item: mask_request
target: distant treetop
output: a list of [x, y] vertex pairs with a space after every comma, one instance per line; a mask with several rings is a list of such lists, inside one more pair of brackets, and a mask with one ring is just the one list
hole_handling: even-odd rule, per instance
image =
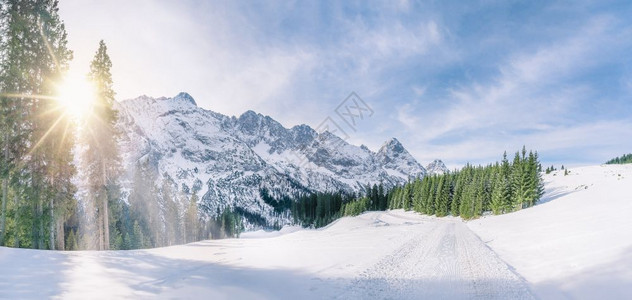
[[625, 164], [632, 163], [632, 154], [626, 154], [619, 157], [617, 157], [606, 162], [606, 164]]

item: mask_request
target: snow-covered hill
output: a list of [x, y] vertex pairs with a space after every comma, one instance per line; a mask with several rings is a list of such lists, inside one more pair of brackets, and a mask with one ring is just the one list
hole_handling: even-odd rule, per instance
[[239, 207], [253, 214], [262, 216], [272, 224], [276, 221], [271, 207], [261, 199], [260, 191], [265, 188], [272, 197], [293, 196], [310, 192], [340, 191], [355, 192], [363, 190], [366, 185], [383, 183], [387, 187], [406, 182], [411, 178], [425, 175], [426, 171], [395, 138], [388, 141], [375, 153], [366, 147], [351, 145], [337, 136], [326, 131], [320, 133], [304, 124], [287, 129], [270, 117], [248, 111], [238, 117], [230, 117], [197, 107], [193, 98], [184, 92], [173, 98], [153, 98], [145, 96], [121, 102], [118, 106], [120, 121], [119, 127], [124, 134], [121, 145], [127, 173], [126, 186], [130, 188], [135, 167], [141, 164], [148, 166], [156, 175], [168, 177], [179, 192], [188, 193], [195, 187], [200, 188], [201, 206], [208, 214], [227, 207]]
[[632, 206], [632, 165], [620, 166], [598, 166], [572, 169], [567, 177], [560, 171], [546, 176], [546, 202], [518, 212], [466, 222], [452, 217], [439, 218], [401, 211], [369, 212], [359, 216], [343, 218], [324, 228], [317, 230], [286, 228], [280, 232], [267, 233], [262, 231], [244, 234], [241, 239], [215, 240], [148, 250], [95, 252], [91, 251], [63, 252], [0, 248], [0, 299], [171, 298], [260, 299], [519, 299], [632, 299], [632, 293]]
[[541, 204], [518, 212], [499, 216], [491, 216], [468, 222], [468, 226], [502, 258], [531, 283], [534, 291], [544, 299], [570, 298], [575, 299], [632, 299], [632, 164], [626, 165], [608, 165], [572, 168], [569, 175], [564, 176], [564, 171], [557, 171], [545, 176], [546, 193]]

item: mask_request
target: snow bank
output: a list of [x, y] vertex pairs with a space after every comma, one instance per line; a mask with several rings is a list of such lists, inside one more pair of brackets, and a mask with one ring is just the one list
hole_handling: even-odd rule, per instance
[[534, 207], [510, 214], [484, 217], [467, 223], [496, 253], [532, 284], [535, 292], [544, 299], [559, 298], [592, 299], [604, 297], [611, 299], [632, 299], [632, 165], [605, 165], [570, 169], [570, 173], [567, 177], [562, 170], [545, 176], [546, 193], [542, 203]]
[[279, 236], [291, 233], [296, 232], [303, 229], [302, 227], [298, 226], [284, 226], [283, 228], [277, 231], [272, 231], [260, 230], [242, 233], [240, 236], [241, 239], [251, 239], [266, 238], [270, 238]]

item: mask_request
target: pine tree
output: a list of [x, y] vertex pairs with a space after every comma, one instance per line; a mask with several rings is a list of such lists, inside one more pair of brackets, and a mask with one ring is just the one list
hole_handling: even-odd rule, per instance
[[469, 184], [465, 186], [461, 200], [459, 209], [461, 217], [465, 219], [470, 219], [474, 217], [476, 194], [476, 189], [474, 184]]
[[438, 180], [436, 175], [432, 175], [434, 176], [430, 177], [429, 184], [429, 188], [430, 188], [425, 201], [426, 205], [426, 214], [431, 215], [435, 214], [435, 196], [436, 198]]
[[387, 206], [387, 198], [385, 194], [384, 187], [382, 183], [381, 182], [378, 186], [379, 204], [379, 210], [386, 210]]
[[459, 208], [463, 193], [464, 182], [463, 180], [465, 172], [458, 172], [460, 173], [454, 175], [457, 177], [454, 189], [453, 199], [452, 199], [450, 211], [453, 216], [459, 216], [460, 214]]
[[436, 210], [435, 212], [436, 216], [440, 217], [447, 216], [450, 204], [450, 189], [451, 191], [450, 175], [442, 175], [438, 185], [438, 193], [437, 197]]
[[428, 199], [430, 198], [431, 188], [431, 177], [429, 176], [425, 176], [422, 181], [421, 194], [420, 205], [421, 203], [421, 213], [428, 214], [429, 214], [429, 206]]
[[407, 211], [411, 209], [411, 188], [410, 184], [406, 184], [403, 189], [402, 198], [402, 208]]
[[481, 173], [482, 171], [482, 203], [481, 201], [482, 209], [480, 210], [481, 214], [482, 212], [490, 210], [490, 204], [492, 196], [493, 182], [493, 172], [499, 168], [492, 165], [488, 165], [487, 167], [482, 168]]
[[522, 204], [524, 203], [524, 187], [523, 182], [524, 174], [524, 170], [521, 158], [519, 152], [516, 152], [512, 165], [511, 174], [512, 198], [511, 211], [522, 208]]
[[[504, 192], [503, 199], [503, 211], [506, 212], [512, 211], [513, 205], [512, 197], [513, 195], [513, 182], [512, 171], [513, 169], [507, 158], [507, 152], [505, 151], [503, 155], [503, 158], [501, 162], [500, 169], [500, 175], [503, 181], [504, 185], [503, 192]], [[515, 164], [515, 158], [514, 161]]]
[[541, 172], [541, 165], [539, 161], [539, 155], [537, 151], [534, 154], [534, 162], [537, 166], [538, 171], [531, 175], [534, 176], [533, 181], [535, 182], [534, 187], [534, 199], [532, 205], [534, 205], [541, 199], [544, 194], [545, 190], [544, 187], [544, 183]]
[[476, 218], [483, 214], [482, 213], [484, 209], [484, 205], [486, 201], [486, 193], [485, 180], [483, 170], [479, 169], [476, 174], [475, 185], [474, 205], [472, 213], [472, 218]]
[[413, 193], [413, 207], [414, 211], [418, 212], [423, 213], [422, 192], [422, 180], [418, 178], [414, 180]]
[[97, 222], [98, 239], [97, 246], [99, 250], [108, 250], [110, 243], [110, 203], [118, 200], [118, 195], [107, 191], [117, 190], [118, 178], [120, 171], [120, 160], [116, 143], [118, 135], [115, 125], [117, 120], [117, 114], [113, 107], [114, 103], [114, 96], [112, 79], [110, 71], [112, 64], [107, 53], [107, 48], [104, 42], [100, 41], [98, 49], [91, 63], [88, 78], [95, 88], [95, 97], [92, 107], [91, 117], [84, 126], [83, 141], [87, 147], [83, 155], [83, 161], [89, 183], [89, 198], [95, 213]]
[[539, 169], [536, 156], [533, 152], [529, 152], [529, 154], [526, 163], [526, 169], [524, 182], [525, 186], [525, 201], [524, 206], [529, 207], [535, 204], [536, 198], [536, 193], [538, 186], [538, 179]]
[[375, 184], [374, 184], [371, 190], [371, 210], [378, 210], [379, 205], [378, 186]]
[[507, 183], [505, 178], [499, 173], [495, 178], [493, 191], [492, 195], [491, 208], [492, 212], [496, 215], [504, 213], [506, 199], [505, 199]]
[[[0, 210], [0, 247], [5, 245], [7, 208], [10, 170], [11, 172], [10, 146], [11, 128], [11, 122], [14, 122], [12, 114], [14, 105], [10, 99], [4, 95], [0, 95], [0, 148], [2, 151], [0, 154], [0, 179], [2, 183], [0, 189], [2, 196]], [[5, 22], [0, 22], [0, 91], [5, 91], [8, 79], [5, 72], [6, 51], [8, 47], [5, 41], [7, 30]], [[0, 20], [5, 20], [5, 15], [4, 6], [0, 4]]]
[[441, 213], [441, 208], [443, 205], [442, 200], [444, 199], [443, 194], [443, 189], [445, 176], [441, 175], [443, 176], [438, 176], [437, 182], [436, 185], [434, 199], [433, 198], [434, 206], [434, 213], [438, 216], [440, 216], [442, 212]]
[[[26, 49], [33, 48], [36, 42], [33, 33], [33, 4], [25, 5], [16, 1], [6, 1], [0, 10], [1, 25], [0, 46], [0, 101], [0, 124], [1, 128], [0, 141], [1, 150], [0, 159], [0, 176], [2, 183], [2, 214], [0, 218], [0, 246], [6, 245], [6, 229], [7, 205], [10, 188], [14, 194], [15, 225], [13, 238], [15, 247], [20, 247], [21, 229], [29, 225], [24, 218], [20, 219], [22, 207], [26, 204], [19, 200], [26, 190], [25, 182], [29, 176], [29, 171], [25, 157], [28, 150], [28, 142], [31, 132], [27, 116], [31, 104], [34, 100], [30, 96], [34, 89], [29, 72], [31, 62], [35, 60], [32, 53]], [[24, 241], [23, 244], [30, 244], [30, 241]]]

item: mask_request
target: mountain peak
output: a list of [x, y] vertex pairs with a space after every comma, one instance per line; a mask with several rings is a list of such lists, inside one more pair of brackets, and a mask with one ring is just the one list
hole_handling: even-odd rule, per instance
[[386, 152], [384, 151], [400, 153], [404, 151], [405, 151], [405, 149], [401, 143], [395, 138], [393, 137], [384, 143], [380, 149], [379, 152]]
[[397, 138], [393, 137], [387, 141], [386, 140], [386, 144], [398, 144], [402, 145], [401, 144]]
[[252, 110], [247, 110], [247, 111], [241, 114], [239, 118], [240, 119], [252, 119], [257, 118], [260, 114], [257, 113]]
[[432, 175], [442, 175], [446, 173], [449, 171], [443, 162], [439, 159], [435, 159], [434, 161], [429, 164], [426, 168], [427, 172]]
[[388, 169], [395, 170], [402, 174], [405, 177], [411, 178], [418, 177], [422, 177], [426, 174], [426, 170], [417, 162], [397, 139], [393, 137], [384, 143], [377, 153], [377, 158], [381, 165]]
[[192, 104], [195, 106], [197, 106], [196, 102], [195, 101], [191, 95], [185, 92], [181, 92], [173, 98], [175, 99], [173, 100], [182, 100]]

